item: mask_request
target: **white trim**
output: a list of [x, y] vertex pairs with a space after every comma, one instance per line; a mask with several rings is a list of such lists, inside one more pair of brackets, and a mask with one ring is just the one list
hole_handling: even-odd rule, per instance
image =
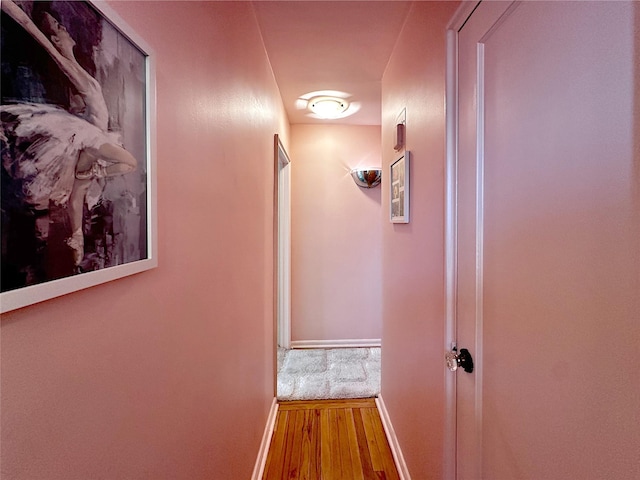
[[257, 458], [251, 478], [253, 480], [261, 480], [263, 476], [270, 445], [274, 430], [279, 406], [276, 398], [274, 398], [270, 409]]
[[483, 256], [484, 248], [484, 164], [485, 114], [485, 91], [484, 84], [485, 70], [484, 43], [480, 42], [477, 45], [477, 68], [476, 91], [477, 104], [476, 121], [477, 137], [476, 148], [476, 228], [476, 276], [475, 283], [476, 307], [475, 316], [476, 320], [475, 335], [475, 406], [476, 450], [476, 475], [482, 475], [482, 454], [483, 442], [482, 435], [483, 409], [482, 405], [483, 399], [483, 318], [484, 260]]
[[291, 341], [291, 348], [296, 349], [323, 348], [346, 348], [369, 347], [381, 347], [381, 339], [344, 339], [340, 340], [313, 340]]
[[278, 134], [275, 135], [276, 149], [277, 175], [276, 197], [277, 205], [277, 223], [276, 227], [277, 243], [277, 294], [276, 298], [277, 306], [277, 338], [278, 346], [287, 349], [291, 348], [291, 161]]
[[405, 461], [396, 435], [391, 423], [389, 415], [383, 400], [381, 396], [374, 399], [379, 412], [381, 420], [394, 460], [399, 476], [400, 480], [411, 480], [408, 468]]
[[[445, 179], [445, 321], [444, 352], [450, 350], [456, 342], [456, 308], [457, 286], [457, 152], [458, 137], [457, 128], [458, 117], [457, 94], [457, 30], [451, 29], [446, 32], [447, 49], [445, 114], [446, 118], [446, 156]], [[448, 371], [445, 375], [445, 408], [444, 431], [443, 468], [444, 479], [451, 480], [456, 479], [456, 374]]]
[[481, 0], [463, 0], [458, 8], [450, 20], [447, 26], [447, 30], [452, 30], [458, 33], [479, 4]]
[[[480, 3], [476, 1], [465, 1], [460, 5], [447, 26], [446, 37], [446, 81], [445, 104], [446, 141], [445, 190], [445, 322], [444, 351], [451, 349], [456, 343], [457, 328], [456, 324], [457, 272], [457, 229], [458, 125], [458, 33]], [[457, 435], [456, 386], [456, 375], [448, 371], [445, 375], [445, 407], [443, 453], [443, 479], [454, 480], [457, 475], [457, 451], [456, 447]]]

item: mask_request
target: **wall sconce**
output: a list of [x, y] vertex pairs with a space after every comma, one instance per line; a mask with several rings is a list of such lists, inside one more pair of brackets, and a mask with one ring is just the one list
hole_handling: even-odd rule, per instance
[[397, 152], [404, 148], [405, 142], [405, 124], [401, 123], [400, 123], [396, 125], [396, 130], [394, 150]]
[[406, 140], [406, 108], [403, 108], [396, 118], [396, 123], [394, 135], [394, 150], [397, 152], [405, 148]]
[[359, 168], [351, 170], [351, 175], [354, 181], [359, 187], [366, 188], [371, 188], [375, 187], [381, 183], [382, 174], [382, 170], [377, 168]]

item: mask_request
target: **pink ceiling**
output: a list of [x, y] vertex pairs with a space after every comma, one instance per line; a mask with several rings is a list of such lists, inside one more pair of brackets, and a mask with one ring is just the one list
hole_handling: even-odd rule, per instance
[[[256, 1], [254, 5], [268, 55], [291, 123], [335, 123], [369, 125], [379, 125], [381, 120], [381, 79], [407, 14], [411, 2], [399, 1]], [[323, 90], [341, 91], [348, 94], [347, 101], [361, 105], [354, 115], [338, 120], [319, 120], [308, 116], [308, 111], [300, 108], [296, 101], [304, 94]]]

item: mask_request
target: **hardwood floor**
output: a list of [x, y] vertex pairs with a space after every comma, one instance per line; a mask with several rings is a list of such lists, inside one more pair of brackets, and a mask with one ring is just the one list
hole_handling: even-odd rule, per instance
[[296, 401], [280, 403], [273, 435], [263, 475], [263, 480], [293, 480], [297, 479], [314, 480], [366, 480], [370, 479], [383, 480], [400, 480], [383, 428], [374, 399], [361, 400]]

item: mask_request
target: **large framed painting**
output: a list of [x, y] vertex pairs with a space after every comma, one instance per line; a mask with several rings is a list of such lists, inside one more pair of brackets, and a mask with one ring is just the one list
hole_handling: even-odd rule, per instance
[[1, 153], [1, 312], [5, 312], [143, 271], [157, 266], [155, 167], [155, 101], [153, 55], [149, 47], [120, 17], [103, 2], [2, 0], [1, 38], [0, 129]]
[[410, 151], [405, 151], [401, 156], [391, 163], [389, 172], [390, 176], [390, 221], [393, 223], [409, 223], [409, 207], [410, 193], [409, 189], [410, 171]]

